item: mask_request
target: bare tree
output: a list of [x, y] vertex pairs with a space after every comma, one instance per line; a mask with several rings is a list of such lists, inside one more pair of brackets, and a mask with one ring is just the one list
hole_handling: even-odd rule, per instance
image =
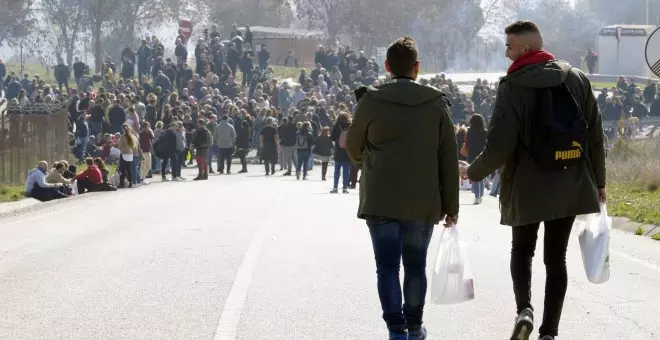
[[292, 0], [296, 8], [296, 16], [308, 29], [319, 29], [325, 32], [329, 41], [334, 41], [353, 24], [353, 20], [356, 14], [360, 12], [354, 5], [356, 1], [350, 0]]
[[86, 29], [85, 24], [86, 13], [85, 9], [84, 0], [43, 0], [41, 2], [44, 12], [48, 19], [57, 29], [58, 38], [61, 42], [62, 47], [66, 55], [66, 63], [71, 66], [73, 62], [73, 56], [76, 50], [79, 39]]
[[102, 39], [103, 28], [111, 21], [118, 8], [118, 6], [121, 0], [84, 0], [85, 10], [87, 12], [90, 25], [90, 29], [93, 43], [93, 50], [95, 61], [95, 69], [98, 73], [102, 68], [103, 62]]
[[36, 20], [31, 14], [32, 0], [25, 1], [15, 0], [0, 0], [0, 47], [9, 38], [26, 36], [29, 32], [29, 30]]

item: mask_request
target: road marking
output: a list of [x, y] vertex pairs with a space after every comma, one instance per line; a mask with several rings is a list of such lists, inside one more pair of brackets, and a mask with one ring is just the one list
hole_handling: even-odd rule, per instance
[[258, 234], [251, 243], [240, 266], [228, 295], [219, 321], [214, 338], [216, 340], [229, 340], [236, 339], [238, 327], [249, 289], [254, 270], [258, 261], [260, 252], [268, 234], [270, 223], [265, 223]]
[[614, 250], [610, 250], [611, 253], [617, 256], [628, 260], [637, 263], [657, 272], [658, 273], [660, 273], [660, 266], [655, 265], [646, 261], [639, 259], [633, 256], [626, 253]]

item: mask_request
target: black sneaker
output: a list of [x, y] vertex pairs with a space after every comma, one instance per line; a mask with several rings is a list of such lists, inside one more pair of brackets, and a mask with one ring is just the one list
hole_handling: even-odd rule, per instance
[[510, 340], [528, 340], [532, 332], [533, 328], [533, 311], [529, 308], [525, 308], [518, 316], [516, 319], [514, 330]]
[[539, 340], [555, 340], [555, 337], [548, 335], [546, 335], [542, 337], [539, 337]]
[[422, 327], [416, 330], [409, 330], [408, 335], [408, 340], [425, 340], [427, 337], [427, 331], [425, 327]]

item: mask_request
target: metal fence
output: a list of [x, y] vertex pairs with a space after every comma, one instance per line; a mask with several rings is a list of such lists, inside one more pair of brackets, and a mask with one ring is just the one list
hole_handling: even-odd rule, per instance
[[7, 107], [6, 100], [1, 100], [0, 105], [0, 184], [15, 185], [20, 185], [24, 183], [28, 170], [34, 168], [39, 160], [46, 160], [50, 164], [55, 160], [69, 159], [68, 135], [68, 113], [65, 106], [54, 105], [47, 108], [49, 113], [45, 114], [43, 105], [37, 115], [32, 111], [15, 111]]

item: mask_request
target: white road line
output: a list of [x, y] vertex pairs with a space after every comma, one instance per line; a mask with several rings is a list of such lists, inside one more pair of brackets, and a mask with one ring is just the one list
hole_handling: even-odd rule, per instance
[[620, 257], [636, 263], [644, 266], [658, 273], [660, 273], [660, 266], [659, 266], [637, 258], [626, 253], [614, 250], [610, 250], [610, 252], [618, 257]]
[[250, 245], [240, 266], [226, 300], [214, 338], [216, 340], [229, 340], [236, 339], [238, 327], [249, 289], [254, 270], [258, 261], [261, 250], [269, 231], [269, 223], [265, 223], [259, 233], [253, 240]]

